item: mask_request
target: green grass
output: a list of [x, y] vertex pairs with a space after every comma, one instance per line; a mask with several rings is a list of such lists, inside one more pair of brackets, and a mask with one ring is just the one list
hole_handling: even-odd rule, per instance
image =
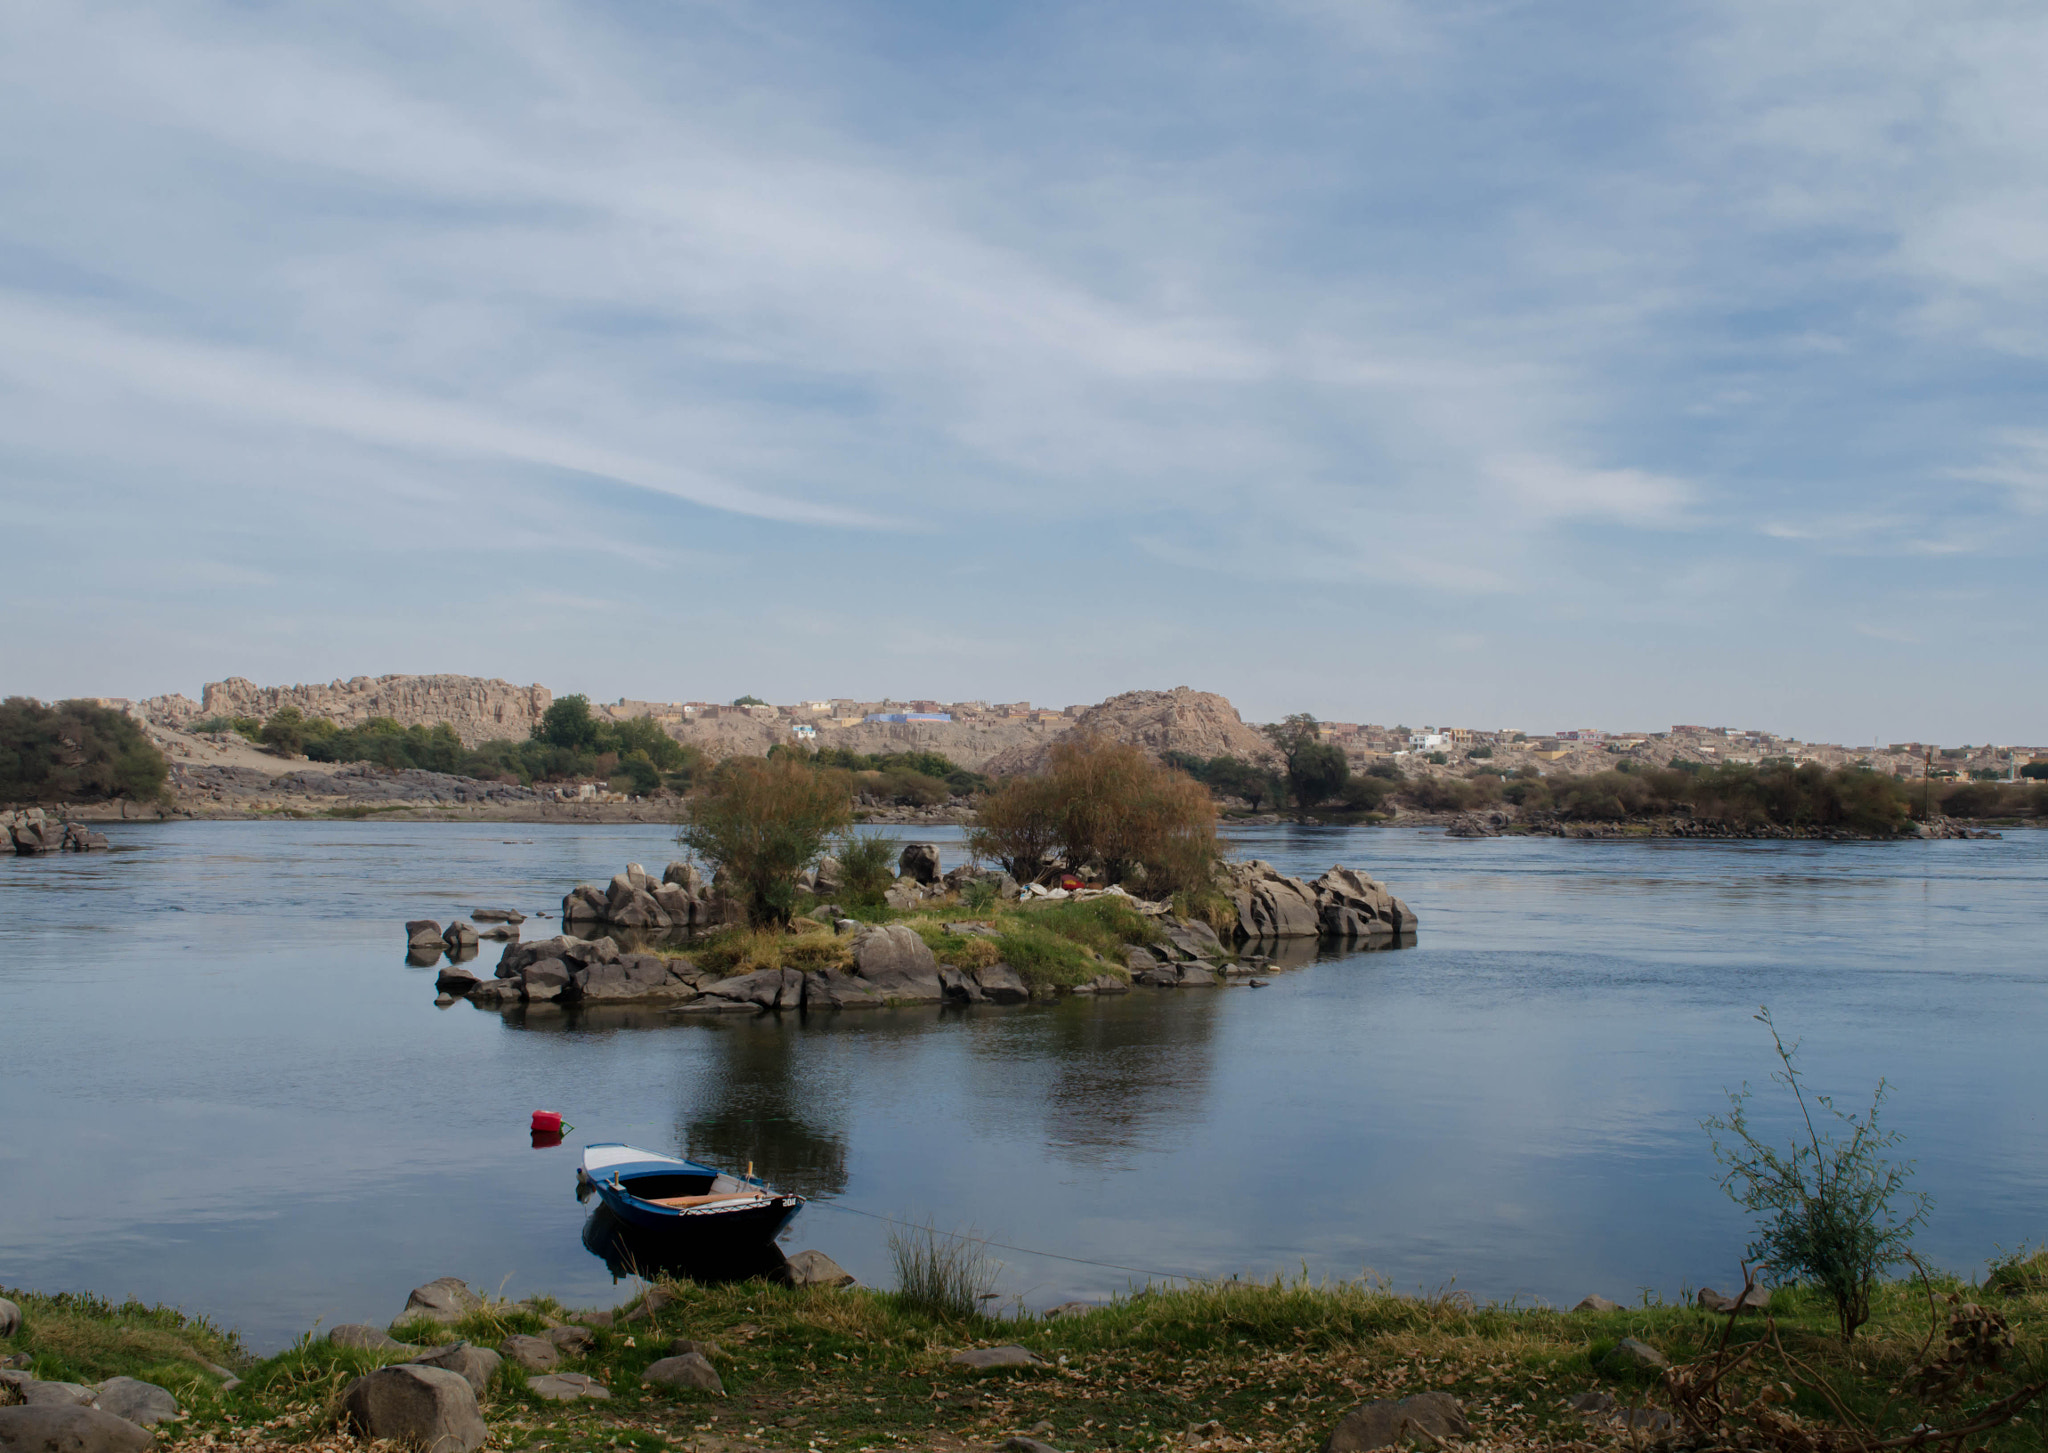
[[[1091, 1312], [1057, 1321], [948, 1315], [886, 1291], [666, 1284], [675, 1301], [645, 1320], [596, 1329], [590, 1354], [562, 1364], [597, 1378], [613, 1393], [608, 1403], [548, 1404], [527, 1393], [524, 1375], [505, 1368], [484, 1399], [496, 1446], [554, 1450], [660, 1449], [704, 1431], [784, 1449], [927, 1447], [944, 1438], [985, 1446], [1046, 1421], [1045, 1441], [1072, 1450], [1182, 1447], [1187, 1428], [1213, 1420], [1242, 1448], [1308, 1453], [1356, 1402], [1442, 1388], [1461, 1400], [1483, 1441], [1538, 1447], [1585, 1440], [1586, 1426], [1563, 1405], [1569, 1394], [1600, 1388], [1623, 1402], [1669, 1406], [1658, 1376], [1611, 1369], [1603, 1355], [1625, 1336], [1643, 1340], [1681, 1364], [1709, 1354], [1726, 1331], [1726, 1319], [1656, 1301], [1600, 1315], [1471, 1303], [1460, 1295], [1398, 1296], [1379, 1283], [1217, 1282], [1146, 1289]], [[28, 1315], [24, 1331], [4, 1350], [32, 1349], [39, 1375], [90, 1381], [118, 1373], [189, 1379], [187, 1440], [261, 1429], [264, 1444], [291, 1444], [329, 1427], [341, 1388], [391, 1355], [341, 1349], [314, 1337], [250, 1367], [231, 1334], [163, 1309], [10, 1293]], [[1749, 1391], [1776, 1377], [1795, 1389], [1785, 1407], [1812, 1423], [1840, 1424], [1830, 1400], [1874, 1421], [1922, 1348], [1931, 1322], [1928, 1298], [1917, 1284], [1893, 1284], [1878, 1295], [1874, 1322], [1845, 1350], [1824, 1297], [1782, 1288], [1772, 1298], [1777, 1337], [1798, 1371], [1766, 1356]], [[1936, 1292], [1979, 1298], [2010, 1321], [2016, 1347], [1953, 1407], [1897, 1402], [1885, 1427], [1950, 1426], [2048, 1362], [2048, 1298], [2035, 1257], [2013, 1296], [1941, 1281]], [[717, 1343], [725, 1396], [642, 1387], [639, 1374], [679, 1335]], [[394, 1330], [439, 1343], [460, 1335], [487, 1346], [513, 1331], [538, 1331], [561, 1309], [548, 1302], [493, 1306], [449, 1328], [422, 1323]], [[977, 1372], [949, 1363], [962, 1348], [1013, 1342], [1036, 1351], [1046, 1366]], [[2044, 1447], [2043, 1415], [2036, 1409], [1972, 1442], [2001, 1453]], [[227, 1396], [207, 1395], [194, 1357], [243, 1367], [244, 1386]], [[1765, 1337], [1766, 1321], [1750, 1315], [1733, 1329], [1737, 1347]]]

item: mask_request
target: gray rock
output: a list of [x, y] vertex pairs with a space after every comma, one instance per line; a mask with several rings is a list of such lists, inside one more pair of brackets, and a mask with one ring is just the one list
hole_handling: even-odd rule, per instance
[[1161, 962], [1160, 958], [1148, 949], [1134, 946], [1126, 950], [1126, 967], [1133, 973], [1154, 968]]
[[103, 1410], [73, 1404], [69, 1405], [33, 1405], [0, 1408], [0, 1453], [145, 1453], [154, 1446], [153, 1436], [144, 1428]]
[[382, 1330], [365, 1324], [342, 1324], [330, 1329], [327, 1340], [338, 1346], [381, 1351], [396, 1351], [417, 1352], [418, 1348], [410, 1344], [401, 1343]]
[[836, 918], [833, 922], [833, 927], [836, 934], [847, 935], [857, 932], [862, 926], [859, 921], [849, 918]]
[[478, 1398], [483, 1397], [502, 1360], [499, 1353], [461, 1341], [445, 1347], [435, 1348], [410, 1360], [413, 1365], [437, 1367], [456, 1372], [465, 1378]]
[[473, 910], [471, 914], [472, 921], [487, 923], [499, 923], [515, 925], [522, 924], [526, 916], [517, 910], [506, 909], [484, 908]]
[[802, 1250], [789, 1256], [786, 1261], [786, 1274], [791, 1286], [813, 1286], [842, 1287], [854, 1285], [856, 1279], [825, 1254], [816, 1250]]
[[949, 1003], [986, 1003], [989, 999], [969, 971], [942, 964], [938, 971], [942, 992]]
[[676, 1338], [670, 1343], [669, 1352], [671, 1356], [681, 1356], [691, 1353], [699, 1354], [708, 1360], [714, 1359], [723, 1354], [719, 1344], [715, 1342], [685, 1338]]
[[637, 863], [628, 863], [625, 876], [634, 890], [647, 891], [652, 885], [653, 881], [643, 866]]
[[1032, 1437], [1021, 1435], [1013, 1435], [1005, 1440], [999, 1447], [1005, 1453], [1060, 1453], [1057, 1449]]
[[530, 1372], [547, 1372], [557, 1367], [561, 1360], [561, 1348], [548, 1338], [522, 1334], [516, 1334], [506, 1338], [497, 1349], [504, 1358], [519, 1367]]
[[654, 954], [624, 954], [611, 963], [595, 963], [571, 975], [578, 995], [588, 1001], [630, 1002], [637, 1001], [686, 1001], [695, 997], [698, 991], [682, 974], [694, 974], [694, 966], [686, 959], [669, 960]]
[[575, 1325], [566, 1325], [549, 1329], [544, 1335], [546, 1340], [552, 1343], [565, 1354], [571, 1356], [582, 1356], [588, 1354], [596, 1345], [595, 1335], [589, 1328]]
[[1428, 1439], [1414, 1436], [1418, 1428], [1435, 1440], [1468, 1437], [1472, 1430], [1456, 1398], [1444, 1392], [1424, 1392], [1401, 1400], [1378, 1400], [1357, 1405], [1344, 1415], [1322, 1446], [1322, 1453], [1362, 1453], [1408, 1441], [1428, 1443]]
[[990, 1001], [1000, 1004], [1014, 1004], [1027, 1002], [1031, 997], [1031, 991], [1014, 968], [1006, 963], [998, 963], [977, 968], [973, 972], [974, 980]]
[[93, 1406], [140, 1426], [149, 1426], [178, 1417], [181, 1409], [177, 1399], [167, 1389], [131, 1377], [119, 1376], [99, 1383]]
[[609, 1390], [587, 1375], [570, 1372], [531, 1377], [527, 1383], [528, 1391], [547, 1400], [567, 1402], [583, 1398], [594, 1399], [609, 1399]]
[[96, 1398], [95, 1390], [73, 1382], [36, 1380], [19, 1385], [17, 1391], [30, 1406], [77, 1406], [90, 1405]]
[[476, 929], [470, 924], [460, 920], [450, 921], [443, 932], [443, 945], [451, 953], [477, 949], [479, 942], [479, 936]]
[[679, 886], [688, 892], [694, 894], [702, 890], [705, 885], [700, 871], [691, 864], [679, 860], [670, 862], [663, 873], [663, 883], [671, 885]]
[[519, 981], [511, 979], [493, 979], [482, 983], [466, 997], [471, 1004], [483, 1008], [499, 1008], [519, 1001], [520, 994]]
[[989, 1348], [973, 1349], [956, 1354], [950, 1360], [951, 1364], [980, 1369], [1026, 1366], [1043, 1366], [1042, 1359], [1021, 1346], [1007, 1345]]
[[456, 1277], [441, 1277], [414, 1289], [396, 1323], [421, 1318], [450, 1324], [482, 1306], [482, 1299]]
[[899, 872], [901, 876], [912, 880], [921, 886], [936, 884], [940, 878], [938, 845], [931, 843], [908, 843], [899, 856]]
[[1623, 1338], [1607, 1355], [1604, 1360], [1610, 1364], [1656, 1370], [1666, 1369], [1671, 1366], [1669, 1359], [1657, 1349], [1635, 1338]]
[[829, 1010], [883, 1007], [884, 1001], [867, 981], [843, 970], [834, 969], [825, 971], [811, 971], [804, 976], [804, 1007], [808, 1010]]
[[703, 1390], [716, 1394], [723, 1394], [722, 1382], [707, 1358], [695, 1351], [660, 1359], [649, 1365], [642, 1374], [643, 1381], [666, 1387]]
[[1612, 1393], [1596, 1390], [1589, 1390], [1574, 1395], [1566, 1399], [1566, 1406], [1573, 1411], [1586, 1415], [1599, 1415], [1614, 1411], [1619, 1406]]
[[578, 884], [562, 901], [561, 917], [563, 924], [603, 921], [607, 915], [605, 894], [590, 884]]
[[766, 1011], [782, 1008], [796, 1009], [801, 1006], [803, 994], [803, 973], [793, 969], [766, 969], [704, 985], [703, 995], [740, 1007]]
[[1586, 1297], [1573, 1308], [1573, 1312], [1594, 1312], [1603, 1313], [1623, 1310], [1622, 1305], [1597, 1294], [1593, 1294]]
[[1214, 966], [1203, 962], [1193, 962], [1181, 965], [1178, 984], [1182, 987], [1214, 987], [1219, 981], [1218, 974]]
[[22, 1326], [22, 1316], [19, 1306], [9, 1299], [0, 1298], [0, 1337], [12, 1337]]
[[430, 919], [408, 921], [405, 926], [409, 949], [420, 950], [429, 949], [437, 953], [444, 947], [444, 930], [438, 921]]
[[344, 1424], [364, 1437], [408, 1443], [426, 1453], [469, 1453], [483, 1444], [489, 1435], [470, 1384], [462, 1374], [443, 1368], [402, 1364], [378, 1369], [352, 1382], [341, 1395]]
[[1080, 1301], [1070, 1301], [1048, 1309], [1041, 1315], [1047, 1320], [1054, 1320], [1091, 1313], [1099, 1309], [1097, 1304]]
[[1099, 994], [1119, 994], [1129, 992], [1131, 985], [1130, 980], [1111, 973], [1104, 973], [1092, 981], [1094, 991]]
[[1733, 1312], [1765, 1310], [1769, 1304], [1770, 1292], [1763, 1287], [1752, 1286], [1733, 1297], [1722, 1294], [1711, 1288], [1702, 1287], [1697, 1295], [1697, 1304], [1705, 1311], [1723, 1314]]
[[913, 928], [900, 924], [866, 928], [854, 936], [855, 971], [879, 996], [896, 1003], [938, 1003], [944, 996], [935, 956]]
[[571, 983], [571, 973], [564, 961], [551, 959], [532, 965], [521, 971], [520, 978], [522, 997], [530, 1001], [548, 1001], [563, 998]]
[[450, 966], [443, 969], [437, 977], [436, 988], [440, 993], [463, 997], [474, 991], [482, 981], [472, 971], [456, 966]]

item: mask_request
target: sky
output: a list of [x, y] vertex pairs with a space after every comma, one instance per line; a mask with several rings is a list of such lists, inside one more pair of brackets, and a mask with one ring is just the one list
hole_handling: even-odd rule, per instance
[[1122, 690], [1186, 685], [1227, 694], [1247, 716], [1508, 727], [1743, 725], [1826, 741], [2048, 742], [2048, 681], [2037, 650], [2048, 574], [2048, 11], [2021, 3], [1467, 3], [1463, 0], [1174, 0], [1174, 4], [453, 0], [35, 5], [0, 2], [0, 501], [8, 582], [0, 693], [144, 697], [238, 674], [268, 684], [429, 670], [502, 677], [604, 700], [865, 697], [1091, 702]]

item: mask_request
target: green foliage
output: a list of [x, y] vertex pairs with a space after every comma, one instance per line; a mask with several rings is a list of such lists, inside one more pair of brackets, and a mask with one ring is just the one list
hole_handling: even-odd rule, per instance
[[[1577, 775], [1557, 774], [1545, 779], [1517, 777], [1508, 784], [1506, 796], [1529, 810], [1551, 809], [1570, 820], [1602, 821], [1685, 812], [1697, 820], [1747, 827], [1771, 825], [1801, 828], [1831, 828], [1882, 836], [1903, 831], [1918, 800], [1917, 785], [1854, 767], [1830, 770], [1813, 763], [1797, 766], [1783, 760], [1755, 765], [1733, 764], [1709, 767], [1697, 764]], [[1963, 784], [1948, 791], [1996, 792], [1997, 788], [1982, 784]]]
[[990, 1291], [999, 1268], [988, 1255], [986, 1239], [973, 1236], [949, 1236], [928, 1227], [890, 1226], [888, 1244], [896, 1276], [898, 1298], [905, 1306], [950, 1321], [970, 1321], [980, 1317], [983, 1293]]
[[1352, 811], [1378, 811], [1391, 791], [1390, 785], [1382, 779], [1369, 775], [1362, 774], [1348, 779], [1339, 795], [1339, 799], [1345, 808]]
[[1339, 793], [1349, 778], [1349, 766], [1341, 748], [1321, 741], [1319, 723], [1308, 713], [1294, 713], [1281, 722], [1261, 728], [1282, 756], [1289, 789], [1297, 807], [1309, 808]]
[[748, 694], [735, 699], [731, 704], [735, 707], [758, 706], [764, 706], [770, 704], [756, 696]]
[[1441, 751], [1434, 751], [1428, 754], [1427, 761], [1433, 765], [1447, 765], [1449, 760], [1448, 755]]
[[587, 697], [580, 694], [573, 694], [554, 699], [530, 733], [534, 740], [565, 749], [595, 752], [598, 748], [603, 725], [592, 715]]
[[1055, 856], [1076, 867], [1098, 866], [1108, 884], [1140, 883], [1151, 897], [1207, 883], [1222, 851], [1215, 835], [1216, 809], [1205, 787], [1155, 760], [1135, 745], [1088, 736], [1054, 745], [1045, 775], [1012, 779], [982, 802], [967, 846], [978, 857], [1000, 861], [1020, 883], [1036, 880]]
[[1494, 748], [1488, 744], [1483, 744], [1466, 753], [1468, 760], [1490, 760], [1494, 755]]
[[900, 845], [896, 839], [878, 834], [849, 834], [836, 845], [834, 853], [840, 864], [844, 899], [856, 905], [870, 907], [881, 904], [884, 893], [896, 879]]
[[1004, 918], [996, 942], [1002, 957], [1033, 988], [1057, 986], [1070, 987], [1093, 980], [1111, 967], [1085, 948], [1043, 923], [1035, 922], [1036, 914]]
[[1263, 803], [1280, 801], [1284, 788], [1280, 775], [1270, 767], [1226, 754], [1204, 759], [1196, 754], [1178, 751], [1169, 751], [1161, 755], [1165, 764], [1184, 773], [1217, 793], [1245, 799], [1253, 811], [1260, 811]]
[[164, 793], [169, 766], [137, 722], [123, 713], [83, 700], [61, 701], [51, 708], [29, 697], [11, 697], [0, 703], [0, 803], [74, 802], [122, 798], [151, 801]]
[[2048, 760], [2030, 762], [2019, 769], [2019, 777], [2040, 781], [2048, 781]]
[[206, 735], [236, 732], [254, 742], [260, 741], [262, 722], [254, 717], [232, 717], [217, 715], [192, 723], [187, 729], [193, 733]]
[[[1860, 1117], [1837, 1110], [1830, 1096], [1808, 1095], [1795, 1061], [1798, 1045], [1785, 1046], [1766, 1007], [1755, 1017], [1768, 1028], [1782, 1067], [1771, 1078], [1791, 1092], [1803, 1127], [1783, 1151], [1761, 1139], [1748, 1122], [1749, 1087], [1730, 1093], [1730, 1114], [1701, 1122], [1712, 1136], [1715, 1159], [1726, 1168], [1721, 1183], [1731, 1199], [1762, 1220], [1747, 1255], [1760, 1269], [1816, 1283], [1833, 1302], [1841, 1338], [1847, 1343], [1870, 1318], [1872, 1294], [1887, 1269], [1907, 1260], [1912, 1232], [1925, 1222], [1931, 1202], [1927, 1194], [1904, 1190], [1913, 1168], [1883, 1158], [1901, 1137], [1880, 1128], [1879, 1117], [1888, 1086], [1880, 1079], [1870, 1110]], [[1826, 1131], [1815, 1124], [1815, 1105], [1834, 1119]]]
[[851, 824], [851, 804], [840, 779], [815, 771], [799, 759], [785, 758], [728, 758], [689, 799], [689, 817], [677, 840], [729, 876], [733, 891], [747, 904], [750, 923], [786, 923], [793, 917], [798, 876], [822, 854], [830, 838]]
[[812, 749], [789, 742], [771, 746], [769, 756], [796, 756], [821, 769], [838, 769], [854, 775], [853, 791], [902, 805], [932, 805], [951, 796], [972, 796], [992, 790], [993, 784], [987, 777], [959, 766], [940, 753], [928, 750], [865, 754], [846, 748], [827, 747]]

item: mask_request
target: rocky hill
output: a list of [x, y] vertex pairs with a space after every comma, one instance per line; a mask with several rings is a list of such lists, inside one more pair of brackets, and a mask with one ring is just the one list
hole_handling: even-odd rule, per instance
[[1174, 750], [1206, 757], [1226, 754], [1259, 761], [1273, 756], [1271, 744], [1260, 732], [1244, 723], [1233, 705], [1221, 695], [1178, 687], [1170, 691], [1137, 691], [1124, 693], [1084, 712], [1071, 727], [1044, 741], [1009, 748], [992, 757], [981, 770], [993, 776], [1028, 774], [1044, 769], [1052, 746], [1060, 740], [1090, 734], [1139, 745], [1155, 756]]
[[544, 685], [517, 686], [502, 680], [453, 675], [385, 675], [314, 685], [262, 688], [239, 676], [206, 685], [199, 705], [182, 696], [152, 698], [143, 707], [151, 716], [177, 726], [218, 715], [265, 718], [284, 706], [295, 706], [306, 716], [326, 718], [349, 727], [376, 717], [390, 717], [405, 726], [450, 723], [466, 746], [494, 739], [525, 739], [552, 701], [552, 693]]

